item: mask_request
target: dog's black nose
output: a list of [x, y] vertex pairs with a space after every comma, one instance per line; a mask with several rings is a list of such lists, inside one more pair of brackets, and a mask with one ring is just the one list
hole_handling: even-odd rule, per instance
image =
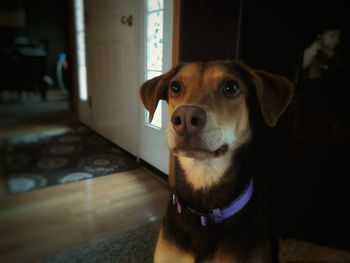
[[181, 106], [175, 110], [172, 115], [171, 119], [172, 125], [178, 136], [194, 136], [198, 134], [204, 127], [206, 123], [207, 119], [205, 111], [202, 108], [194, 106]]

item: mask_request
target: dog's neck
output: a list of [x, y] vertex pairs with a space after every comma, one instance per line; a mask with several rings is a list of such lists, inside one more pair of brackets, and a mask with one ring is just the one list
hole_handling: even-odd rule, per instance
[[225, 206], [232, 202], [242, 191], [247, 185], [250, 179], [250, 171], [246, 156], [248, 151], [246, 149], [229, 157], [229, 160], [223, 159], [228, 157], [217, 158], [209, 160], [195, 160], [188, 158], [180, 157], [176, 157], [176, 174], [174, 191], [176, 192], [180, 199], [184, 201], [189, 206], [200, 211], [211, 211], [212, 209]]

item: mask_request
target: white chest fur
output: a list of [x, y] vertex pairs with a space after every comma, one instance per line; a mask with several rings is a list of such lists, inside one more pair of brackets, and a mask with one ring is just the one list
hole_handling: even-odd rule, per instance
[[225, 154], [225, 155], [215, 158], [206, 159], [200, 160], [192, 158], [182, 156], [178, 156], [180, 164], [186, 175], [186, 179], [191, 186], [192, 186], [194, 190], [198, 190], [202, 189], [209, 188], [219, 182], [225, 173], [229, 166], [231, 162], [231, 154]]

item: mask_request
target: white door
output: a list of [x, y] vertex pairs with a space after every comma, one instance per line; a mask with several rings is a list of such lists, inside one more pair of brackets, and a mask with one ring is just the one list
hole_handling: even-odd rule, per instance
[[85, 4], [87, 67], [88, 93], [91, 99], [91, 122], [90, 126], [102, 135], [116, 144], [137, 156], [139, 151], [139, 97], [138, 93], [139, 85], [139, 67], [138, 44], [137, 15], [138, 11], [137, 6], [138, 0], [85, 0]]
[[[169, 156], [166, 138], [167, 111], [165, 103], [161, 104], [161, 120], [157, 127], [146, 122], [145, 109], [140, 107], [139, 88], [146, 79], [166, 71], [171, 67], [172, 42], [173, 0], [85, 0], [85, 28], [86, 40], [88, 96], [91, 100], [90, 110], [87, 110], [87, 103], [81, 103], [81, 109], [84, 116], [81, 120], [105, 137], [135, 155], [141, 158], [166, 174], [169, 174]], [[152, 68], [148, 66], [148, 59], [153, 63], [159, 58], [154, 52], [147, 56], [147, 38], [149, 32], [157, 32], [158, 42], [162, 46], [161, 57], [161, 67]], [[129, 16], [133, 18], [132, 25], [128, 25]], [[162, 33], [158, 35], [160, 26]], [[121, 22], [124, 16], [125, 24]]]
[[[145, 80], [161, 74], [171, 68], [172, 42], [173, 6], [173, 0], [160, 0], [156, 1], [146, 0], [144, 2], [143, 14], [139, 17], [143, 16], [144, 24], [141, 31], [141, 39], [144, 39], [143, 52], [144, 63], [142, 63], [141, 75], [141, 79]], [[169, 175], [169, 154], [167, 146], [166, 127], [168, 119], [167, 114], [167, 106], [165, 102], [159, 104], [152, 124], [148, 124], [148, 117], [144, 107], [141, 107], [140, 114], [140, 157], [144, 160], [164, 173]]]

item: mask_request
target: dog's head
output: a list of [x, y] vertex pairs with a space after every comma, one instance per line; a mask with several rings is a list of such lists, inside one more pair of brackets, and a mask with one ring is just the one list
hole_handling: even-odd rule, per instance
[[258, 99], [263, 118], [268, 126], [274, 126], [279, 118], [286, 109], [291, 100], [294, 87], [292, 83], [282, 76], [274, 75], [263, 71], [253, 70], [242, 64], [231, 61], [218, 61], [220, 62], [197, 63], [190, 63], [177, 66], [165, 74], [145, 82], [140, 91], [142, 101], [149, 113], [151, 121], [159, 100], [163, 99], [168, 102], [169, 121], [168, 130], [168, 147], [176, 155], [183, 158], [198, 160], [216, 159], [220, 157], [229, 160], [236, 149], [240, 146], [249, 142], [251, 138], [250, 112], [248, 100], [252, 89]]

